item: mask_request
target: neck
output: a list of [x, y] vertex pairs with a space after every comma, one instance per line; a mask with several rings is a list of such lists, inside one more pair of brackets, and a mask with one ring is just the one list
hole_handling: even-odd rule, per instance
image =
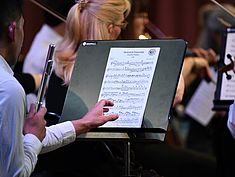
[[3, 48], [0, 48], [0, 54], [8, 63], [7, 58], [7, 49]]
[[11, 67], [15, 64], [16, 60], [17, 59], [14, 59], [11, 57], [12, 53], [8, 51], [11, 51], [7, 48], [0, 48], [0, 55], [3, 57], [10, 67]]

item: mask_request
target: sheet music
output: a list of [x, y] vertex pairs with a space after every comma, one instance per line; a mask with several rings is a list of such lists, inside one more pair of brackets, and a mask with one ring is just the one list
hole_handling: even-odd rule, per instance
[[[214, 95], [214, 93], [216, 89], [216, 85], [213, 83], [212, 82], [208, 83], [204, 80], [202, 80], [202, 81], [198, 87], [194, 94], [190, 100], [185, 110], [185, 112], [195, 120], [200, 123], [204, 126], [208, 125], [214, 114], [214, 111], [212, 111]], [[211, 71], [213, 75], [213, 79], [214, 81], [217, 77], [217, 73], [213, 70], [215, 69], [211, 68]]]
[[[235, 75], [233, 71], [228, 71], [228, 75], [229, 74], [233, 77], [230, 80], [226, 79], [226, 75], [227, 74], [223, 73], [221, 89], [220, 99], [223, 100], [234, 100], [235, 96]], [[226, 65], [231, 63], [229, 59], [227, 58], [227, 54], [230, 54], [234, 61], [235, 53], [235, 33], [228, 33], [227, 36], [226, 48], [225, 51], [224, 62]]]
[[107, 123], [101, 127], [119, 127], [126, 128], [128, 127], [137, 128], [141, 127], [142, 122], [145, 109], [153, 77], [158, 59], [160, 50], [160, 48], [151, 48], [111, 48], [110, 51], [108, 60], [99, 96], [99, 100], [102, 99], [108, 99], [113, 100], [115, 106], [110, 109], [109, 113], [115, 113], [119, 114], [119, 118], [115, 121]]

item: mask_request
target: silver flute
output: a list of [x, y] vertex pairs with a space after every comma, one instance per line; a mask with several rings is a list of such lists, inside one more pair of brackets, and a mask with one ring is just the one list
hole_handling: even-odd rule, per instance
[[47, 84], [50, 76], [51, 74], [53, 62], [53, 56], [55, 48], [55, 44], [50, 44], [49, 47], [46, 60], [43, 73], [42, 78], [38, 92], [37, 97], [36, 107], [36, 111], [38, 111], [42, 105], [44, 100], [45, 94], [47, 88]]

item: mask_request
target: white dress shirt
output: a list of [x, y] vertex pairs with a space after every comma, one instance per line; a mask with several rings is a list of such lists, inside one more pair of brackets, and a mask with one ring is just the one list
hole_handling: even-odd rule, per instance
[[235, 110], [234, 106], [235, 108], [235, 103], [231, 104], [233, 105], [230, 105], [227, 124], [229, 131], [230, 129], [231, 134], [235, 140]]
[[13, 76], [13, 71], [3, 57], [0, 56], [0, 136], [0, 176], [3, 177], [17, 177], [15, 176], [27, 177], [31, 174], [35, 167], [37, 161], [37, 157], [40, 152], [47, 152], [55, 149], [65, 145], [74, 141], [76, 137], [75, 129], [70, 121], [66, 122], [52, 126], [53, 127], [47, 127], [46, 136], [41, 144], [37, 137], [32, 134], [26, 134], [25, 136], [22, 134], [23, 130], [24, 120], [26, 116], [25, 101], [25, 93], [22, 87], [18, 82]]

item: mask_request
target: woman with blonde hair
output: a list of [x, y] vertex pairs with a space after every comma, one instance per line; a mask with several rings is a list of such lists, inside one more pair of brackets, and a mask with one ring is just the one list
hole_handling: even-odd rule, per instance
[[73, 6], [69, 12], [67, 17], [66, 32], [62, 42], [57, 48], [56, 55], [55, 67], [55, 71], [58, 76], [64, 80], [65, 84], [68, 84], [71, 77], [72, 72], [76, 57], [76, 53], [79, 45], [83, 40], [112, 40], [117, 39], [121, 31], [121, 28], [124, 28], [126, 25], [125, 19], [128, 15], [130, 11], [130, 4], [128, 0], [81, 0]]
[[[130, 10], [130, 4], [128, 0], [80, 0], [69, 11], [66, 21], [66, 31], [61, 43], [57, 46], [55, 55], [54, 70], [50, 78], [47, 95], [46, 96], [46, 105], [48, 112], [52, 112], [61, 116], [63, 105], [68, 88], [78, 49], [79, 44], [84, 40], [113, 40], [117, 38], [122, 28], [126, 27], [125, 19]], [[57, 176], [62, 177], [66, 176], [75, 177], [81, 176], [92, 177], [117, 177], [121, 176], [122, 172], [117, 164], [116, 160], [111, 158], [106, 146], [100, 141], [76, 141], [76, 142], [55, 152], [45, 154], [39, 160], [35, 175], [41, 175], [43, 173], [51, 177]], [[74, 99], [76, 103], [71, 103], [71, 109], [76, 110], [77, 117], [82, 116], [89, 110], [77, 94]], [[50, 124], [50, 118], [46, 121]], [[77, 163], [71, 163], [75, 161]]]
[[[65, 34], [61, 42], [56, 49], [54, 67], [54, 71], [51, 76], [48, 88], [48, 91], [46, 99], [46, 106], [49, 112], [52, 112], [61, 115], [64, 101], [67, 91], [67, 87], [69, 84], [74, 65], [76, 58], [78, 47], [81, 42], [85, 40], [114, 40], [120, 35], [121, 29], [125, 28], [127, 24], [125, 20], [129, 13], [131, 8], [128, 0], [78, 0], [76, 4], [72, 6], [67, 16], [66, 23], [66, 27]], [[86, 105], [83, 107], [81, 103], [80, 111], [81, 115], [87, 111]], [[57, 98], [57, 103], [54, 102], [55, 98]], [[60, 94], [60, 97], [56, 96]], [[79, 102], [76, 99], [76, 103]], [[80, 102], [84, 102], [81, 99]]]

